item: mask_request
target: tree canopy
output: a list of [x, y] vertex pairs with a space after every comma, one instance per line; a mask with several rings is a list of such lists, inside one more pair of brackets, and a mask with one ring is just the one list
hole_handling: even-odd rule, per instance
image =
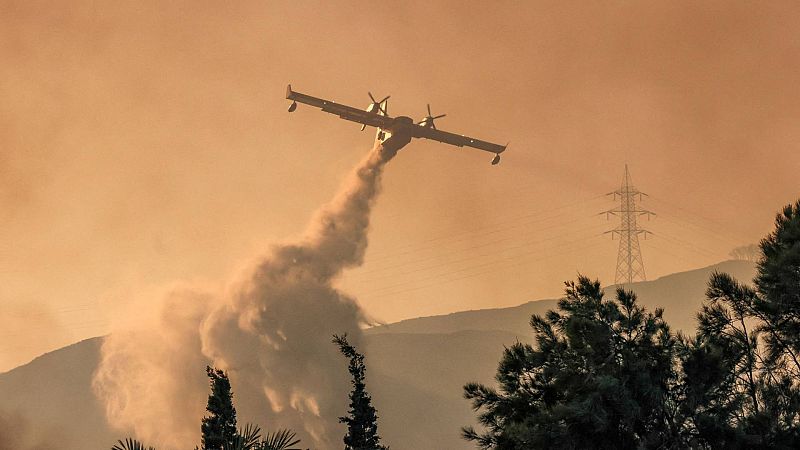
[[568, 448], [631, 448], [664, 442], [672, 430], [667, 396], [676, 376], [672, 365], [676, 352], [676, 340], [663, 320], [661, 309], [650, 314], [637, 304], [635, 293], [619, 289], [614, 300], [605, 300], [599, 282], [580, 276], [578, 282], [567, 282], [566, 295], [558, 304], [559, 311], [549, 311], [545, 317], [534, 315], [531, 320], [536, 346], [517, 343], [505, 350], [497, 374], [499, 390], [474, 383], [465, 386], [465, 397], [472, 400], [475, 410], [485, 410], [478, 419], [488, 429], [483, 435], [468, 427], [463, 430], [464, 438], [476, 441], [481, 448], [522, 449], [551, 447]]
[[485, 431], [479, 432], [471, 427], [463, 428], [463, 437], [486, 449], [577, 448], [690, 448], [710, 449], [763, 448], [800, 448], [800, 200], [777, 215], [774, 231], [761, 241], [757, 275], [752, 288], [723, 273], [714, 273], [709, 280], [705, 301], [697, 316], [697, 333], [690, 337], [670, 332], [659, 308], [650, 314], [637, 304], [635, 293], [617, 288], [615, 300], [605, 300], [599, 283], [582, 276], [575, 282], [567, 282], [566, 295], [558, 304], [558, 310], [530, 318], [536, 345], [515, 344], [505, 349], [497, 371], [497, 388], [474, 383], [465, 385], [465, 397], [470, 400]]

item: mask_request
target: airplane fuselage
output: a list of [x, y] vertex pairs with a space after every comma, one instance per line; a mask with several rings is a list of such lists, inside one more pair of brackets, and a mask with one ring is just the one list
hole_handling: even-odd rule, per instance
[[413, 119], [405, 116], [398, 116], [390, 128], [383, 129], [379, 129], [377, 135], [376, 139], [381, 142], [385, 150], [394, 153], [398, 151], [412, 140], [412, 135], [410, 127], [414, 125]]

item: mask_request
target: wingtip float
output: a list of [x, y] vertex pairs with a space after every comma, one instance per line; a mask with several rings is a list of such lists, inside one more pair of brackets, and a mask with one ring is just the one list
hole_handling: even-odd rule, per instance
[[372, 94], [368, 92], [371, 102], [364, 110], [311, 96], [292, 90], [291, 84], [288, 84], [285, 98], [292, 101], [287, 111], [292, 112], [296, 110], [298, 102], [319, 108], [323, 111], [337, 115], [341, 118], [361, 124], [362, 131], [368, 126], [377, 128], [376, 139], [389, 151], [396, 152], [406, 145], [414, 138], [425, 138], [461, 147], [470, 147], [489, 152], [494, 153], [491, 164], [496, 166], [500, 161], [500, 154], [505, 151], [508, 145], [501, 145], [465, 136], [438, 130], [435, 125], [435, 120], [444, 117], [445, 113], [434, 117], [428, 104], [427, 107], [427, 116], [418, 122], [407, 116], [390, 117], [387, 112], [389, 95], [379, 101], [374, 98]]

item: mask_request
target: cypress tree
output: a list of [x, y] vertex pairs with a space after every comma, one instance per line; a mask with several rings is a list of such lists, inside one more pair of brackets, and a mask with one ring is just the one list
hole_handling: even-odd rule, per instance
[[221, 450], [226, 444], [230, 445], [236, 437], [237, 431], [236, 412], [232, 401], [233, 395], [227, 374], [221, 370], [207, 366], [206, 371], [210, 380], [211, 392], [208, 398], [207, 410], [209, 414], [203, 418], [201, 427], [202, 437], [202, 450]]
[[352, 384], [353, 388], [350, 394], [350, 401], [349, 416], [339, 418], [340, 423], [345, 423], [348, 427], [347, 433], [344, 437], [345, 450], [381, 450], [387, 448], [380, 444], [377, 421], [378, 417], [375, 409], [371, 404], [371, 396], [366, 392], [365, 379], [365, 371], [364, 356], [356, 351], [354, 347], [348, 342], [346, 334], [341, 336], [334, 335], [333, 343], [337, 345], [344, 356], [349, 359], [349, 371], [352, 377]]

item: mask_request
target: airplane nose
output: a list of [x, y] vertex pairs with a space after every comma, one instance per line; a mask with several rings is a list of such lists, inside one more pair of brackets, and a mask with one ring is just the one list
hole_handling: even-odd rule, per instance
[[498, 153], [497, 155], [496, 153], [491, 162], [492, 165], [496, 165], [499, 164], [500, 160], [500, 154]]

